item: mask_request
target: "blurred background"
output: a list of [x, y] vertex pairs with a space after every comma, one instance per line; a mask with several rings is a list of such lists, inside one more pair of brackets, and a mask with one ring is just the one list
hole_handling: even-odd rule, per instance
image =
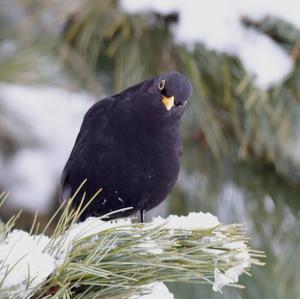
[[243, 290], [226, 288], [224, 294], [214, 293], [210, 287], [185, 284], [169, 284], [177, 299], [209, 298], [248, 299], [252, 298], [293, 299], [300, 298], [300, 106], [300, 5], [297, 0], [248, 0], [173, 1], [143, 0], [86, 0], [82, 1], [56, 0], [0, 0], [0, 190], [10, 191], [8, 199], [0, 211], [0, 218], [5, 221], [20, 209], [24, 210], [18, 226], [28, 230], [36, 210], [40, 220], [44, 224], [58, 207], [57, 196], [60, 174], [72, 147], [85, 112], [94, 102], [147, 78], [168, 70], [178, 70], [187, 76], [193, 84], [194, 93], [184, 118], [184, 147], [181, 173], [176, 187], [166, 202], [149, 214], [148, 219], [154, 215], [185, 214], [191, 211], [208, 211], [218, 216], [223, 223], [241, 222], [247, 224], [252, 246], [267, 252], [266, 267], [253, 267], [251, 277], [243, 276], [241, 282], [247, 288]]

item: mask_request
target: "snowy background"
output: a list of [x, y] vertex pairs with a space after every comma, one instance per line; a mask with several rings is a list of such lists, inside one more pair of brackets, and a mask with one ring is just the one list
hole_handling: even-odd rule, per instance
[[296, 26], [300, 27], [300, 23], [298, 11], [300, 4], [294, 0], [284, 1], [278, 0], [274, 1], [262, 0], [264, 1], [254, 0], [230, 0], [220, 1], [216, 0], [208, 1], [193, 1], [187, 2], [179, 0], [171, 1], [173, 0], [162, 1], [156, 0], [150, 1], [144, 0], [140, 1], [130, 0], [123, 0], [122, 2], [124, 9], [133, 12], [152, 10], [164, 13], [179, 12], [179, 24], [173, 29], [177, 40], [186, 44], [191, 48], [197, 43], [203, 43], [210, 49], [238, 56], [245, 68], [256, 77], [256, 82], [258, 86], [265, 88], [273, 84], [280, 82], [291, 70], [293, 66], [291, 58], [274, 42], [267, 36], [252, 29], [247, 28], [241, 23], [241, 18], [247, 16], [255, 20], [259, 20], [270, 15], [284, 19], [292, 23]]
[[[70, 70], [62, 67], [55, 48], [50, 46], [46, 56], [43, 46], [33, 60], [28, 58], [34, 50], [27, 43], [29, 29], [36, 44], [60, 37], [68, 13], [76, 18], [76, 9], [82, 5], [81, 1], [53, 1], [39, 19], [39, 27], [28, 24], [25, 9], [20, 2], [4, 0], [0, 5], [0, 79], [0, 137], [7, 142], [3, 145], [0, 141], [0, 188], [10, 192], [8, 207], [15, 210], [22, 209], [31, 213], [38, 212], [45, 215], [56, 206], [58, 186], [61, 172], [73, 145], [85, 112], [96, 101], [115, 91], [108, 83], [112, 74], [108, 72], [106, 76], [99, 75], [87, 85], [82, 82], [91, 76], [78, 59], [77, 77], [72, 76]], [[206, 162], [181, 173], [177, 188], [169, 200], [151, 214], [168, 214], [169, 210], [184, 213], [195, 210], [209, 211], [217, 215], [223, 223], [240, 222], [247, 223], [253, 244], [263, 250], [267, 250], [270, 259], [265, 270], [258, 270], [252, 274], [257, 279], [241, 281], [246, 285], [246, 291], [225, 291], [225, 299], [256, 298], [294, 299], [300, 296], [300, 290], [297, 282], [300, 278], [299, 255], [300, 251], [299, 194], [299, 181], [289, 181], [289, 176], [278, 175], [273, 166], [255, 159], [247, 162], [252, 166], [246, 169], [224, 161], [213, 162], [208, 158]], [[248, 0], [196, 1], [122, 0], [119, 5], [126, 14], [159, 13], [163, 15], [177, 13], [180, 19], [170, 26], [176, 43], [192, 52], [200, 43], [214, 53], [226, 53], [239, 58], [249, 77], [253, 76], [255, 86], [262, 92], [281, 87], [295, 69], [295, 62], [291, 54], [267, 34], [243, 24], [242, 19], [249, 18], [254, 21], [259, 21], [269, 15], [288, 22], [300, 31], [300, 2], [295, 0]], [[278, 145], [285, 151], [285, 159], [280, 163], [293, 165], [288, 170], [300, 169], [300, 122], [294, 124], [293, 132], [287, 142]], [[182, 288], [178, 285], [171, 287], [175, 290], [176, 298], [198, 298], [199, 293], [206, 298], [222, 298], [207, 289], [199, 289], [192, 287]], [[16, 26], [20, 27], [20, 36], [12, 36], [10, 30]], [[45, 41], [42, 35], [44, 29], [51, 33], [50, 39], [45, 35]], [[193, 155], [192, 150], [186, 147], [183, 155]], [[59, 59], [52, 59], [56, 54]], [[17, 72], [12, 75], [17, 65]], [[299, 84], [298, 76], [295, 81]]]
[[[60, 174], [73, 145], [85, 112], [95, 99], [95, 96], [82, 92], [76, 92], [66, 89], [48, 86], [29, 86], [1, 83], [0, 88], [0, 97], [3, 103], [7, 107], [24, 122], [30, 136], [30, 144], [22, 144], [22, 148], [8, 161], [0, 161], [1, 169], [0, 178], [2, 187], [11, 193], [9, 204], [34, 211], [46, 212], [49, 208], [55, 194], [55, 188], [59, 183]], [[300, 29], [299, 2], [295, 0], [281, 1], [260, 1], [230, 0], [192, 1], [168, 0], [164, 1], [154, 0], [124, 0], [120, 2], [124, 10], [132, 13], [150, 11], [156, 11], [165, 14], [175, 12], [179, 13], [179, 23], [172, 28], [178, 43], [184, 43], [190, 48], [199, 43], [204, 43], [209, 49], [234, 55], [240, 58], [241, 62], [249, 73], [254, 76], [257, 86], [264, 89], [279, 83], [288, 76], [293, 67], [291, 56], [269, 37], [253, 29], [247, 28], [241, 23], [241, 18], [246, 16], [258, 20], [270, 15], [278, 17], [290, 22]], [[5, 39], [0, 45], [0, 56], [13, 51], [14, 43]], [[300, 164], [299, 156], [299, 149], [295, 150], [293, 141], [290, 149], [292, 157]], [[97, 95], [97, 99], [101, 99], [104, 95]], [[296, 145], [300, 142], [300, 135], [299, 140], [295, 140]]]

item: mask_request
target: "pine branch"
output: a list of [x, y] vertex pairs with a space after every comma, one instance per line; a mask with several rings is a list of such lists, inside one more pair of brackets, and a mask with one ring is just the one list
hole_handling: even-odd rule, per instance
[[258, 258], [264, 257], [263, 253], [250, 249], [247, 244], [248, 240], [244, 232], [244, 226], [239, 224], [224, 225], [219, 223], [216, 217], [209, 214], [197, 213], [192, 213], [185, 217], [171, 216], [166, 219], [156, 217], [151, 223], [134, 223], [129, 219], [122, 219], [115, 221], [104, 221], [99, 218], [89, 218], [81, 223], [75, 223], [79, 216], [79, 210], [73, 211], [69, 202], [65, 206], [53, 235], [49, 238], [42, 234], [29, 234], [23, 231], [15, 230], [11, 231], [14, 221], [0, 227], [0, 298], [96, 298], [127, 298], [147, 292], [150, 285], [156, 282], [183, 281], [188, 282], [212, 284], [215, 291], [219, 291], [226, 285], [241, 287], [238, 283], [238, 276], [249, 270], [252, 264], [262, 265]]

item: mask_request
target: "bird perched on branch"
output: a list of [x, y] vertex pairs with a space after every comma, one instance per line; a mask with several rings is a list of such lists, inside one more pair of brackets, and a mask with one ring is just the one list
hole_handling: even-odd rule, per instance
[[67, 199], [75, 193], [84, 180], [86, 180], [73, 201], [76, 208], [83, 199], [83, 206], [100, 189], [99, 193], [82, 214], [80, 221], [90, 216], [99, 216], [125, 208], [132, 208], [111, 214], [109, 218], [116, 218], [130, 215], [140, 211], [142, 222], [145, 210], [150, 210], [164, 200], [174, 186], [179, 173], [182, 144], [180, 123], [187, 102], [191, 95], [192, 87], [188, 80], [178, 72], [167, 72], [131, 87], [118, 94], [104, 99], [94, 104], [86, 113], [73, 149], [63, 171], [61, 181], [62, 199]]

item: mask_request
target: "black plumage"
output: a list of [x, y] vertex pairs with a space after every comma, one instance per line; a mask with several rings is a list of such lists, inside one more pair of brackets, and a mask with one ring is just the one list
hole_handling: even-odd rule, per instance
[[86, 203], [101, 187], [102, 190], [85, 211], [82, 215], [80, 221], [90, 216], [100, 216], [116, 210], [128, 207], [133, 208], [121, 213], [112, 214], [111, 218], [130, 215], [138, 211], [142, 211], [151, 209], [163, 201], [172, 189], [178, 177], [182, 144], [180, 128], [180, 121], [185, 109], [185, 105], [191, 94], [192, 88], [188, 80], [178, 72], [168, 72], [129, 88], [120, 93], [97, 102], [89, 109], [85, 116], [74, 146], [63, 172], [61, 181], [62, 191], [62, 198], [66, 199], [74, 194], [82, 182], [86, 179], [85, 183], [74, 200], [74, 206], [78, 205], [83, 195]]

